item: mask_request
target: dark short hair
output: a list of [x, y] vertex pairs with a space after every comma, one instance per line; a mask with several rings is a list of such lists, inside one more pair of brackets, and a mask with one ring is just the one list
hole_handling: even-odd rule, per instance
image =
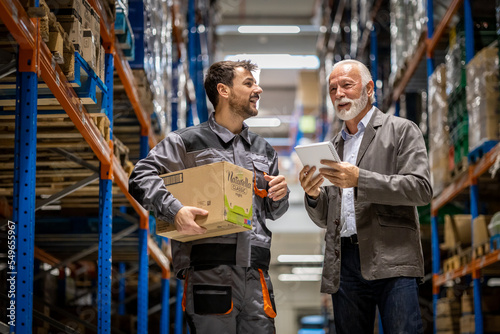
[[239, 60], [237, 61], [223, 61], [217, 62], [211, 65], [207, 73], [204, 81], [204, 85], [207, 96], [210, 101], [215, 109], [218, 104], [219, 99], [218, 95], [217, 85], [220, 83], [232, 88], [233, 84], [234, 74], [235, 68], [241, 67], [251, 72], [257, 70], [258, 66], [252, 63], [248, 60]]

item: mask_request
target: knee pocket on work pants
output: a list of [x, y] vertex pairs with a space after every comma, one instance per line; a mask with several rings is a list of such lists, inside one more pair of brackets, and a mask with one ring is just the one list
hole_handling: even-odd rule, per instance
[[[185, 293], [187, 293], [186, 299], [190, 299], [190, 301], [186, 301], [187, 310], [199, 315], [223, 315], [232, 313], [233, 306], [231, 280], [231, 271], [220, 267], [211, 269], [205, 270], [190, 270], [188, 274]], [[189, 302], [192, 303], [190, 308]]]

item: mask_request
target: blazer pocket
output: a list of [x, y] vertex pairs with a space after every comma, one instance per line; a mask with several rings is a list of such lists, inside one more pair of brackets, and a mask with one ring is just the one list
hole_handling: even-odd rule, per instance
[[418, 222], [417, 222], [413, 207], [393, 207], [381, 206], [376, 209], [376, 213], [378, 221], [381, 226], [398, 228], [408, 228], [414, 230], [416, 230], [418, 226]]

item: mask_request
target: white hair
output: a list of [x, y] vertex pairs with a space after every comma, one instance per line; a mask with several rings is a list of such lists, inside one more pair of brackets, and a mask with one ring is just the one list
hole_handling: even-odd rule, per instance
[[[362, 84], [363, 88], [366, 89], [366, 85], [371, 81], [373, 81], [371, 74], [368, 68], [361, 62], [357, 60], [351, 59], [347, 59], [338, 62], [334, 64], [333, 68], [332, 66], [332, 71], [337, 67], [341, 65], [350, 64], [357, 65], [358, 68], [360, 72]], [[373, 92], [371, 96], [369, 96], [369, 100], [372, 105], [376, 102], [375, 94], [375, 90], [373, 90]]]

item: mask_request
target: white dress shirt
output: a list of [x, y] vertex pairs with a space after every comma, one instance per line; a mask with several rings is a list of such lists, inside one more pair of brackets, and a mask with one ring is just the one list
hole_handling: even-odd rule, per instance
[[[359, 150], [364, 134], [366, 128], [374, 112], [373, 106], [369, 111], [357, 125], [358, 130], [355, 134], [351, 135], [345, 124], [342, 126], [341, 135], [344, 140], [343, 161], [356, 165], [356, 162]], [[357, 233], [355, 216], [354, 195], [354, 188], [343, 188], [341, 206], [341, 237], [348, 237]]]

